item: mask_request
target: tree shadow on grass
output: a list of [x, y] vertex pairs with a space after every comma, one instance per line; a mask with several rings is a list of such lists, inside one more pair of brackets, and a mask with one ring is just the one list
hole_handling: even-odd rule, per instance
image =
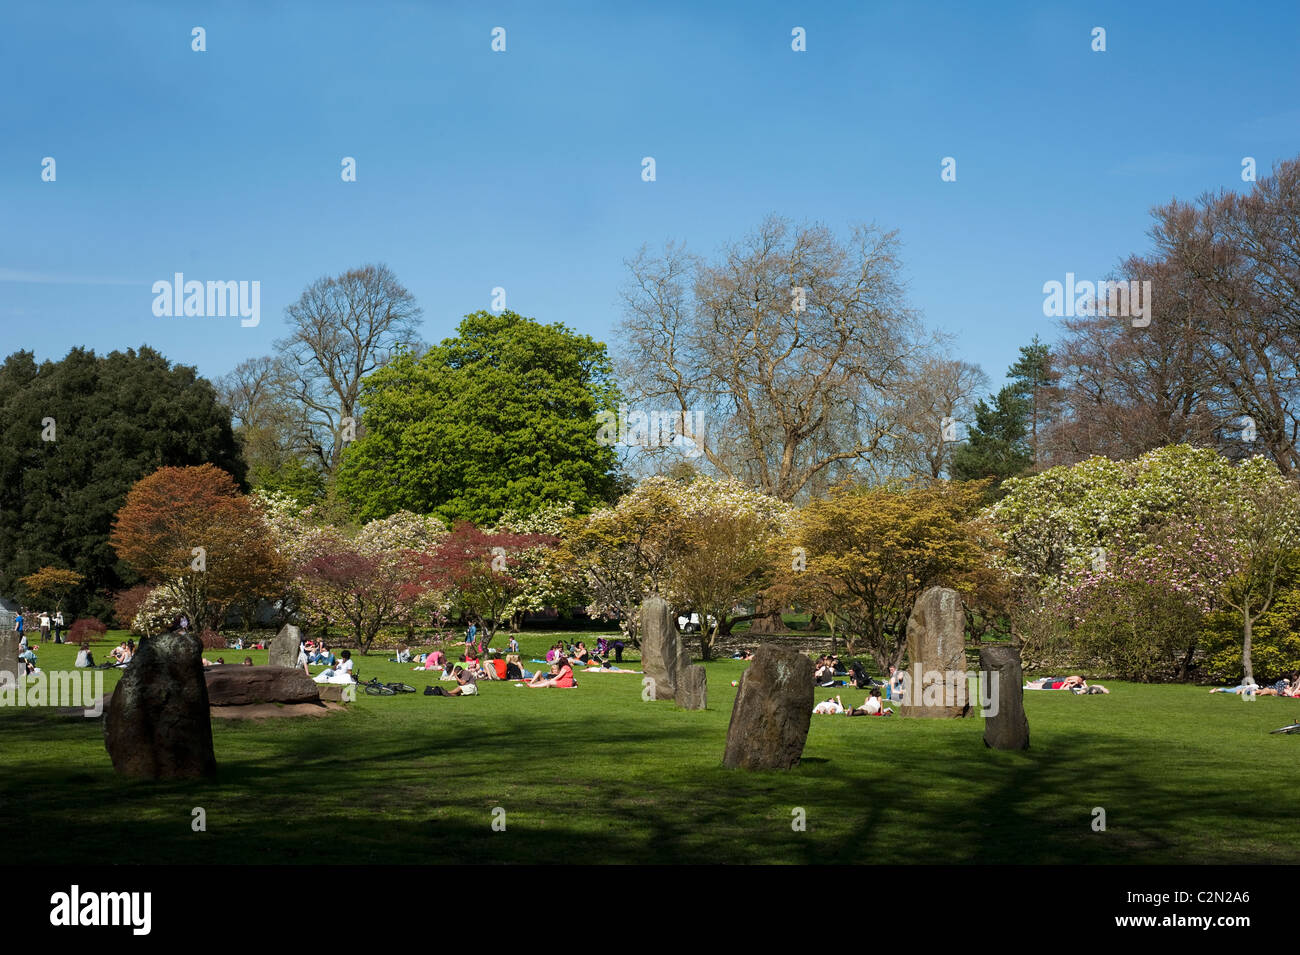
[[[25, 861], [63, 863], [306, 863], [535, 862], [556, 863], [963, 863], [1217, 862], [1222, 846], [1250, 840], [1253, 831], [1285, 832], [1295, 815], [1296, 799], [1255, 799], [1235, 788], [1189, 782], [1187, 768], [1163, 773], [1169, 742], [1073, 729], [1040, 733], [1028, 753], [987, 751], [977, 720], [936, 728], [817, 724], [801, 765], [786, 773], [723, 770], [724, 714], [702, 721], [648, 709], [605, 713], [596, 723], [587, 710], [535, 716], [428, 710], [428, 720], [394, 732], [395, 711], [355, 711], [323, 719], [221, 727], [216, 735], [220, 775], [212, 782], [124, 780], [111, 771], [99, 723], [32, 713], [7, 718], [0, 728], [5, 757], [0, 803], [5, 843]], [[1274, 846], [1271, 861], [1296, 861], [1296, 848]], [[206, 810], [207, 832], [190, 828], [195, 806]], [[1106, 808], [1107, 831], [1092, 831], [1093, 809]], [[69, 752], [74, 758], [51, 763], [50, 752]], [[805, 811], [806, 828], [793, 826], [797, 809]]]

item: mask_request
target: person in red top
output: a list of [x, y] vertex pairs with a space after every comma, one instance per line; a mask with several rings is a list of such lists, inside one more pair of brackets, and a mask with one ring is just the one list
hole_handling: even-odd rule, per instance
[[577, 686], [572, 667], [569, 661], [561, 654], [557, 659], [551, 675], [544, 677], [539, 673], [527, 684], [531, 687], [545, 687], [572, 688]]
[[497, 675], [497, 679], [502, 680], [506, 680], [506, 661], [496, 654], [490, 662]]

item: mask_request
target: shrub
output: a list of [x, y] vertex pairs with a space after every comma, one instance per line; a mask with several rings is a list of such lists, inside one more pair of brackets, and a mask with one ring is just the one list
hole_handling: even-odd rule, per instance
[[91, 617], [85, 617], [74, 622], [69, 632], [69, 642], [73, 644], [86, 643], [103, 636], [107, 631], [107, 626], [97, 618]]
[[226, 649], [227, 645], [226, 637], [209, 628], [205, 628], [199, 635], [202, 645], [204, 649]]
[[113, 599], [114, 618], [120, 627], [126, 629], [131, 629], [136, 618], [142, 608], [152, 589], [148, 584], [139, 584], [126, 590], [114, 594]]

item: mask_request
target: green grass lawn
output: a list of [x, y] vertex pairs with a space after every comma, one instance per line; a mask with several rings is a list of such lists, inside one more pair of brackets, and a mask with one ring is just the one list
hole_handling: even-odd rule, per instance
[[[324, 718], [212, 722], [220, 777], [213, 783], [139, 782], [116, 778], [103, 745], [102, 722], [38, 709], [0, 708], [0, 832], [10, 858], [30, 863], [625, 862], [1006, 862], [1155, 863], [1243, 861], [1300, 862], [1295, 823], [1300, 814], [1300, 737], [1267, 733], [1300, 717], [1300, 700], [1262, 698], [1251, 704], [1197, 687], [1110, 684], [1111, 696], [1026, 693], [1033, 748], [1025, 753], [992, 752], [983, 747], [982, 720], [942, 721], [814, 716], [802, 764], [791, 772], [749, 773], [723, 770], [720, 764], [740, 661], [709, 663], [709, 710], [684, 713], [668, 702], [643, 703], [638, 675], [581, 675], [576, 691], [534, 690], [491, 681], [477, 698], [359, 696], [347, 711]], [[424, 676], [378, 656], [359, 659], [360, 674], [425, 686]], [[75, 647], [38, 646], [42, 668], [70, 669]], [[526, 655], [538, 656], [556, 637], [544, 632], [520, 638]], [[224, 657], [266, 663], [266, 651], [226, 651]], [[207, 832], [191, 831], [193, 808], [206, 810]], [[1106, 809], [1106, 832], [1092, 831], [1094, 806]], [[806, 812], [806, 832], [791, 829], [796, 806]], [[505, 809], [505, 831], [491, 828], [496, 807]], [[860, 705], [865, 692], [848, 689], [844, 700]]]

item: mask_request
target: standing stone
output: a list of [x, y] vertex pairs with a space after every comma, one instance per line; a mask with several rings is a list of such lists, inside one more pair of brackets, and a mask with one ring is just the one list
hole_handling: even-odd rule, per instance
[[291, 625], [286, 625], [273, 639], [270, 645], [268, 666], [293, 667], [297, 665], [300, 647], [302, 640], [299, 628]]
[[119, 774], [157, 779], [213, 776], [216, 767], [200, 639], [192, 634], [175, 632], [143, 640], [113, 693], [104, 723], [105, 743], [115, 769]]
[[965, 615], [960, 596], [951, 588], [931, 587], [918, 598], [910, 615], [906, 631], [909, 662], [907, 705], [900, 706], [898, 715], [929, 718], [955, 718], [971, 715], [966, 675], [965, 642]]
[[701, 665], [686, 665], [678, 674], [675, 699], [679, 707], [688, 710], [704, 710], [707, 706], [707, 670]]
[[320, 702], [320, 687], [300, 668], [292, 668], [227, 664], [208, 667], [204, 674], [209, 706], [229, 706], [265, 703], [292, 704]]
[[986, 704], [984, 741], [987, 747], [1003, 750], [1023, 750], [1029, 748], [1029, 729], [1023, 703], [1023, 680], [1021, 656], [1018, 648], [1010, 646], [991, 646], [980, 649], [980, 668], [987, 683], [990, 699]]
[[643, 601], [641, 608], [641, 629], [642, 663], [645, 675], [653, 680], [653, 698], [657, 700], [674, 699], [676, 694], [676, 684], [682, 656], [680, 641], [670, 607], [662, 597], [652, 596]]
[[810, 724], [814, 698], [813, 665], [806, 655], [765, 643], [757, 649], [750, 665], [741, 677], [729, 726], [723, 764], [728, 768], [763, 769], [788, 769], [800, 761]]
[[0, 688], [16, 688], [21, 681], [19, 675], [25, 675], [25, 667], [23, 663], [18, 657], [19, 637], [16, 632], [0, 633]]

